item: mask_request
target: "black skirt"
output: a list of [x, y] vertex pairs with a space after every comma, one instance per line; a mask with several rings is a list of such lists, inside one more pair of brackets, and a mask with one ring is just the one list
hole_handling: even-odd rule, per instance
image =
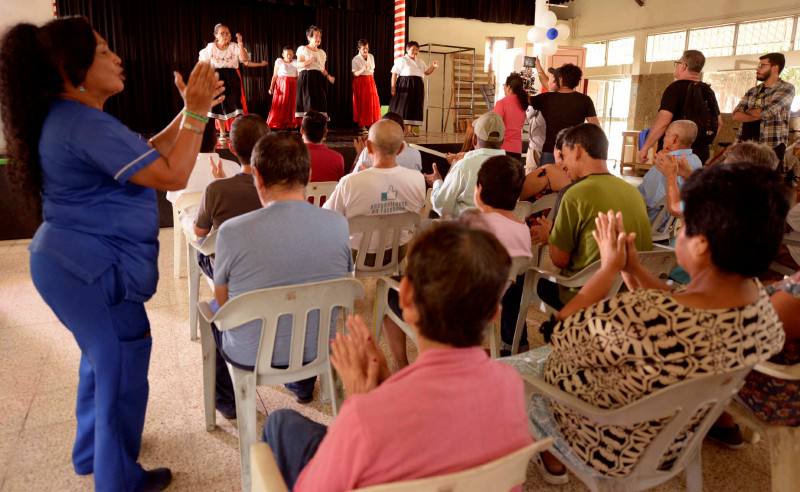
[[425, 95], [423, 78], [418, 76], [399, 76], [396, 85], [396, 93], [392, 98], [390, 104], [390, 111], [394, 112], [402, 116], [405, 124], [419, 126], [423, 125], [423, 112]]
[[242, 96], [241, 79], [237, 69], [227, 68], [219, 68], [215, 70], [219, 75], [219, 79], [224, 82], [225, 90], [224, 94], [225, 98], [221, 103], [211, 108], [207, 117], [223, 120], [233, 119], [237, 116], [244, 114], [242, 106]]
[[297, 84], [296, 107], [295, 117], [303, 118], [306, 112], [312, 110], [320, 112], [327, 116], [327, 98], [326, 96], [328, 81], [321, 71], [317, 70], [304, 70], [299, 73]]

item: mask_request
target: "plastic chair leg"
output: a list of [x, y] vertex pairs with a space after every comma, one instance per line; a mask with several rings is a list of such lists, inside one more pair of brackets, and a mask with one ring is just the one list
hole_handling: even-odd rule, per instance
[[173, 220], [173, 274], [174, 278], [180, 278], [181, 262], [181, 256], [183, 244], [183, 234], [177, 210], [173, 206], [173, 212], [172, 216]]
[[215, 403], [216, 391], [215, 387], [216, 381], [216, 345], [212, 335], [210, 325], [203, 319], [200, 323], [203, 372], [203, 393], [206, 430], [210, 432], [216, 428], [216, 414]]
[[329, 396], [333, 415], [335, 418], [338, 413], [338, 407], [339, 403], [335, 379], [333, 376], [333, 371], [328, 362], [328, 367], [326, 371], [320, 375], [321, 383], [321, 395], [323, 392]]
[[381, 279], [378, 279], [376, 285], [376, 292], [374, 314], [374, 330], [376, 343], [379, 343], [382, 332], [383, 321], [388, 305], [388, 295], [389, 287], [387, 283]]
[[533, 297], [535, 286], [535, 274], [530, 269], [525, 273], [523, 289], [518, 315], [515, 328], [511, 351], [512, 355], [519, 353], [519, 348], [522, 331], [527, 316], [527, 312]]
[[688, 462], [685, 469], [686, 477], [686, 488], [687, 492], [702, 492], [703, 488], [702, 459], [699, 447], [694, 457], [690, 460]]
[[196, 341], [198, 337], [198, 311], [197, 304], [199, 300], [199, 287], [201, 272], [196, 257], [192, 258], [190, 253], [190, 258], [188, 258], [188, 276], [189, 298], [189, 333], [191, 341]]
[[257, 441], [256, 396], [256, 377], [254, 372], [237, 369], [228, 365], [234, 387], [239, 439], [242, 485], [242, 491], [251, 491], [250, 454], [252, 444]]

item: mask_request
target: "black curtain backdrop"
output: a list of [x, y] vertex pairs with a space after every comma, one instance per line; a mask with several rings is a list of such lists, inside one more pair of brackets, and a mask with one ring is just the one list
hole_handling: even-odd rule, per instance
[[166, 125], [181, 107], [182, 103], [173, 83], [173, 70], [178, 70], [187, 78], [198, 57], [198, 52], [213, 40], [213, 26], [220, 22], [228, 25], [234, 37], [237, 32], [242, 33], [246, 47], [255, 61], [267, 60], [270, 66], [257, 68], [241, 67], [249, 110], [266, 118], [272, 100], [268, 92], [274, 62], [285, 44], [295, 48], [306, 43], [305, 29], [313, 24], [323, 28], [322, 47], [328, 55], [328, 70], [336, 79], [335, 85], [328, 87], [329, 113], [334, 127], [352, 127], [351, 59], [357, 54], [356, 42], [361, 38], [368, 38], [376, 63], [376, 80], [382, 104], [388, 104], [393, 40], [393, 0], [217, 0], [57, 0], [58, 16], [85, 15], [122, 59], [126, 72], [126, 87], [123, 93], [109, 100], [105, 108], [134, 130], [147, 135], [154, 134]]
[[446, 17], [472, 19], [487, 22], [534, 25], [534, 0], [472, 0], [468, 1], [460, 0], [406, 0], [406, 11], [408, 16], [421, 17]]

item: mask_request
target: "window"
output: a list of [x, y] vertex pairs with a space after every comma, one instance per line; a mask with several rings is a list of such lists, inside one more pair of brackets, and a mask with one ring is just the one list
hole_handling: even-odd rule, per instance
[[664, 33], [647, 36], [646, 62], [652, 62], [674, 60], [679, 59], [685, 49], [686, 41], [686, 31], [678, 31], [680, 32]]
[[706, 57], [725, 56], [729, 56], [733, 55], [734, 40], [736, 27], [735, 25], [728, 25], [724, 26], [720, 26], [696, 29], [689, 30], [689, 36], [688, 49], [700, 50]]
[[484, 72], [495, 71], [496, 59], [500, 52], [506, 49], [514, 48], [514, 37], [487, 37], [485, 42], [484, 61]]
[[751, 22], [739, 24], [738, 30], [736, 50], [736, 55], [747, 54], [761, 54], [769, 52], [775, 52], [788, 51], [791, 47], [791, 38], [794, 21], [792, 18], [770, 20]]
[[627, 37], [608, 42], [608, 56], [607, 65], [617, 65], [632, 64], [634, 55], [634, 37]]
[[583, 47], [586, 48], [586, 67], [600, 67], [605, 65], [606, 49], [606, 42], [597, 42], [593, 43], [584, 44]]

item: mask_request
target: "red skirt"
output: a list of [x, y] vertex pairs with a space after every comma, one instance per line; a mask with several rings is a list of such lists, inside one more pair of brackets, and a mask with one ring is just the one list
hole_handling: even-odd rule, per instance
[[295, 115], [295, 107], [297, 87], [297, 77], [280, 76], [277, 80], [273, 93], [271, 106], [267, 122], [270, 128], [276, 129], [289, 128], [295, 128], [299, 125]]
[[353, 89], [353, 118], [359, 127], [368, 127], [380, 119], [380, 103], [374, 78], [372, 75], [354, 77], [352, 85]]

